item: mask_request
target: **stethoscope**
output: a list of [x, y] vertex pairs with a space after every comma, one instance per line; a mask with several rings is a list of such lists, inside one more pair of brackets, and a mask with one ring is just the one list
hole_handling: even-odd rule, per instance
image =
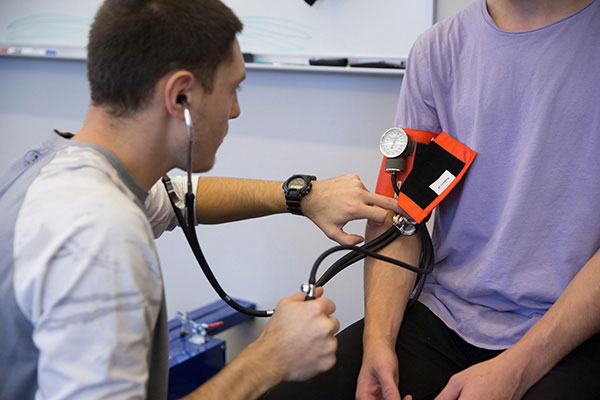
[[[400, 215], [396, 215], [392, 226], [383, 234], [361, 246], [347, 245], [338, 245], [327, 250], [318, 257], [311, 270], [308, 282], [302, 285], [301, 289], [306, 295], [305, 300], [315, 299], [315, 288], [324, 285], [342, 270], [368, 256], [405, 268], [418, 274], [413, 294], [409, 302], [408, 307], [415, 303], [421, 292], [424, 285], [426, 276], [432, 271], [434, 262], [433, 257], [433, 250], [430, 236], [424, 224], [415, 224], [409, 219]], [[180, 94], [176, 102], [184, 107], [184, 119], [188, 135], [187, 180], [187, 189], [184, 202], [179, 198], [174, 189], [170, 178], [166, 175], [162, 177], [162, 181], [167, 191], [173, 210], [192, 251], [197, 261], [209, 282], [218, 295], [230, 306], [240, 312], [255, 317], [270, 317], [275, 310], [257, 310], [248, 308], [238, 303], [225, 292], [216, 279], [205, 258], [199, 244], [195, 229], [195, 198], [192, 187], [192, 160], [193, 138], [193, 125], [186, 97]], [[416, 233], [421, 234], [422, 250], [418, 268], [401, 261], [376, 253], [401, 235], [409, 236]], [[334, 253], [343, 250], [351, 250], [330, 266], [326, 272], [317, 280], [316, 276], [318, 268], [325, 258]], [[398, 188], [394, 181], [394, 189]]]

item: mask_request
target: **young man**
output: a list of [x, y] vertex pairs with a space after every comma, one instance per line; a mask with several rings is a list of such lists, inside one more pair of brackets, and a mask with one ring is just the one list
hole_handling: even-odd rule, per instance
[[[189, 109], [193, 123], [193, 172], [209, 171], [228, 127], [228, 120], [240, 115], [236, 89], [245, 76], [243, 59], [235, 35], [243, 27], [233, 13], [218, 0], [171, 1], [167, 0], [107, 0], [98, 12], [90, 32], [88, 48], [88, 73], [92, 101], [85, 123], [76, 135], [53, 133], [46, 143], [16, 162], [0, 180], [1, 237], [0, 280], [0, 398], [23, 399], [166, 398], [168, 366], [167, 322], [160, 266], [152, 238], [177, 224], [160, 177], [173, 168], [187, 168], [188, 138], [183, 109]], [[220, 373], [196, 391], [189, 398], [250, 399], [282, 380], [304, 380], [334, 365], [338, 320], [331, 316], [336, 306], [324, 297], [305, 303], [301, 293], [282, 300], [261, 336]], [[387, 216], [383, 208], [397, 208], [392, 200], [367, 192], [355, 175], [313, 183], [313, 190], [300, 202], [301, 210], [329, 236], [343, 243], [355, 243], [362, 238], [342, 232], [346, 221], [365, 217], [381, 221]], [[253, 181], [199, 178], [198, 182], [197, 221], [215, 223], [288, 211], [280, 182]], [[346, 192], [347, 204], [330, 203], [338, 191]], [[182, 198], [187, 182], [175, 179], [175, 189]]]
[[[478, 0], [457, 15], [434, 26], [416, 42], [411, 52], [397, 112], [396, 126], [438, 133], [444, 131], [479, 153], [464, 180], [441, 204], [435, 217], [433, 236], [436, 264], [416, 306], [404, 310], [416, 279], [413, 273], [369, 259], [365, 271], [365, 319], [339, 334], [338, 360], [334, 369], [315, 378], [310, 386], [292, 385], [295, 396], [282, 396], [283, 387], [273, 391], [267, 398], [329, 398], [334, 392], [337, 399], [408, 399], [466, 400], [475, 399], [596, 399], [600, 390], [600, 216], [596, 206], [600, 193], [600, 80], [598, 76], [600, 57], [600, 0]], [[420, 244], [416, 236], [398, 240], [382, 253], [417, 264]], [[369, 224], [367, 238], [373, 237], [386, 227]]]

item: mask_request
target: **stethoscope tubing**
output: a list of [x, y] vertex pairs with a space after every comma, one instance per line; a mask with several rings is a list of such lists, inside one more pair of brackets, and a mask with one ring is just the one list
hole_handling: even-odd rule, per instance
[[[422, 243], [422, 249], [419, 267], [415, 267], [401, 261], [376, 253], [401, 235], [401, 231], [393, 226], [381, 235], [362, 246], [344, 245], [335, 246], [322, 253], [314, 263], [309, 276], [309, 285], [316, 286], [322, 286], [344, 269], [368, 256], [405, 268], [418, 274], [413, 295], [409, 303], [409, 307], [415, 302], [422, 290], [426, 276], [433, 270], [433, 253], [431, 241], [427, 228], [423, 225], [417, 225], [417, 231], [421, 233]], [[187, 102], [184, 96], [180, 102], [184, 107], [184, 119], [187, 129], [189, 143], [188, 148], [187, 188], [184, 205], [179, 201], [174, 201], [175, 194], [168, 176], [162, 177], [170, 201], [178, 222], [197, 261], [207, 279], [217, 294], [232, 308], [242, 313], [255, 317], [270, 317], [275, 310], [257, 310], [246, 307], [237, 302], [225, 292], [214, 275], [203, 253], [198, 240], [195, 228], [195, 198], [192, 187], [192, 165], [193, 125]], [[316, 275], [320, 265], [327, 256], [341, 250], [352, 250], [332, 265], [317, 282]], [[395, 191], [397, 191], [397, 186], [395, 180], [395, 173], [392, 177]], [[185, 206], [187, 221], [181, 213]], [[314, 298], [307, 294], [306, 300]]]

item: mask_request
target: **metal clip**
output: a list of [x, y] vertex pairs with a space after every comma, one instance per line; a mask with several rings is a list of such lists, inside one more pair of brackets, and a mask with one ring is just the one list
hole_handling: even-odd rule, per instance
[[316, 288], [314, 284], [305, 283], [301, 285], [301, 291], [307, 294], [307, 298], [315, 299], [315, 288]]
[[171, 201], [177, 208], [185, 212], [185, 205], [184, 203], [179, 197], [175, 191], [171, 180], [169, 176], [165, 174], [162, 178], [162, 181], [167, 191]]
[[223, 325], [223, 321], [220, 321], [209, 324], [205, 323], [198, 323], [187, 316], [187, 314], [185, 315], [180, 312], [176, 312], [176, 317], [181, 323], [181, 327], [180, 336], [186, 336], [187, 334], [194, 333], [188, 340], [192, 343], [199, 345], [206, 344], [208, 335], [207, 330], [213, 328]]
[[413, 236], [416, 232], [416, 221], [415, 221], [404, 216], [399, 214], [395, 214], [392, 222], [395, 227], [400, 230], [401, 234], [404, 236]]

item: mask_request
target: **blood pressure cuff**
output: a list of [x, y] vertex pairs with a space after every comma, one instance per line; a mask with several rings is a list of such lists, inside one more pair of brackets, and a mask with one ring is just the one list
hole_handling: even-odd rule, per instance
[[[472, 163], [477, 153], [453, 138], [444, 132], [437, 134], [418, 130], [404, 129], [415, 144], [415, 151], [406, 159], [405, 170], [398, 175], [400, 190], [398, 197], [398, 205], [413, 219], [420, 224], [450, 192], [462, 178]], [[390, 171], [385, 171], [385, 157], [383, 158], [375, 192], [390, 197], [396, 196], [392, 184]]]

